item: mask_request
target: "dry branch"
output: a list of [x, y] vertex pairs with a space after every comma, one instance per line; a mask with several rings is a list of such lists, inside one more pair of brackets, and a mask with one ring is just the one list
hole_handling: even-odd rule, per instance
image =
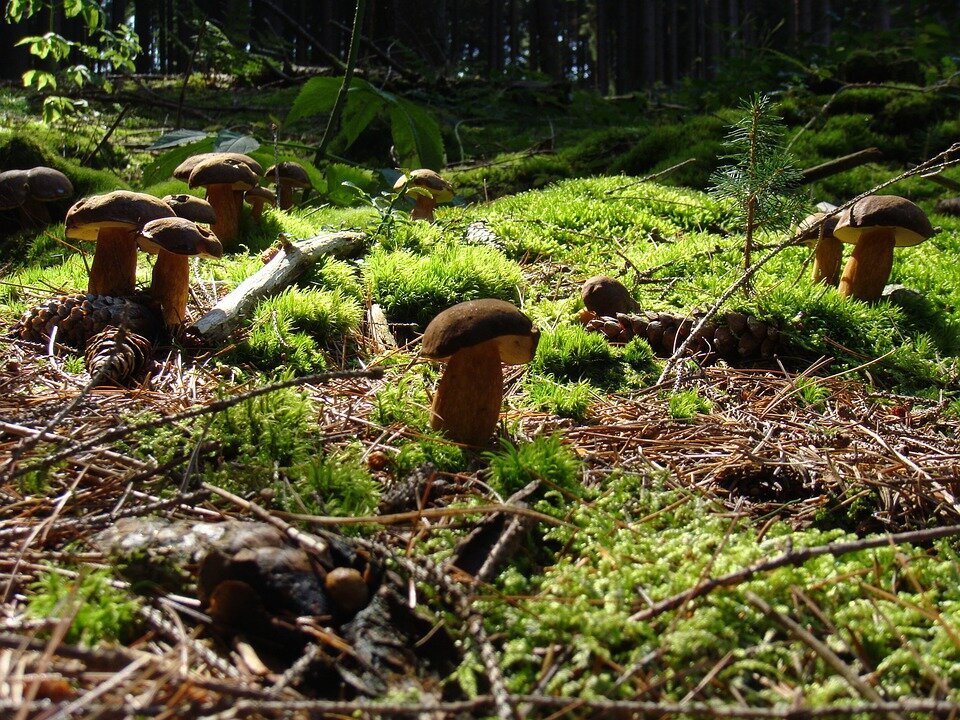
[[881, 150], [875, 147], [871, 147], [860, 151], [845, 155], [801, 171], [802, 181], [804, 185], [859, 166], [871, 162], [879, 161], [883, 156]]
[[362, 233], [352, 232], [323, 233], [307, 239], [294, 242], [284, 241], [280, 251], [259, 271], [245, 280], [235, 289], [221, 300], [191, 327], [190, 331], [207, 342], [216, 343], [226, 339], [252, 311], [260, 300], [278, 293], [290, 285], [308, 268], [320, 258], [327, 255], [347, 255], [357, 251], [366, 237]]

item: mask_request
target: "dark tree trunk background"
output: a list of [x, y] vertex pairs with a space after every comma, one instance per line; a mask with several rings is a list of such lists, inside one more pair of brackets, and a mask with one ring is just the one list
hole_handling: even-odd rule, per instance
[[[396, 65], [427, 79], [441, 75], [532, 76], [556, 81], [567, 80], [605, 92], [626, 93], [675, 83], [685, 77], [712, 79], [730, 63], [741, 63], [766, 48], [801, 55], [814, 46], [830, 46], [836, 29], [848, 26], [871, 32], [904, 33], [931, 22], [955, 29], [960, 19], [960, 3], [926, 0], [787, 0], [775, 3], [752, 0], [438, 0], [416, 3], [405, 0], [370, 0], [364, 29], [362, 66]], [[124, 21], [138, 32], [143, 51], [136, 63], [138, 72], [178, 74], [186, 69], [200, 24], [208, 21], [220, 31], [206, 34], [204, 47], [212, 47], [224, 36], [237, 53], [252, 52], [291, 65], [330, 66], [332, 58], [344, 58], [356, 0], [101, 0], [109, 29]], [[74, 40], [85, 40], [83, 22], [63, 17], [61, 4], [53, 14], [44, 11], [18, 24], [0, 23], [0, 42], [7, 62], [0, 64], [0, 77], [14, 79], [39, 61], [13, 45], [19, 38], [52, 30]], [[197, 69], [229, 72], [229, 68], [213, 66], [221, 55], [200, 53]]]

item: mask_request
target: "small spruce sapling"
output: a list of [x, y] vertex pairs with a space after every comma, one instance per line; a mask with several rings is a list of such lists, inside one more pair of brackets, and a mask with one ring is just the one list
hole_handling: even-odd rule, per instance
[[728, 152], [723, 158], [732, 161], [718, 168], [711, 177], [712, 184], [710, 192], [716, 199], [733, 199], [745, 233], [743, 254], [745, 270], [750, 268], [755, 234], [761, 228], [768, 231], [782, 230], [791, 226], [803, 211], [805, 199], [798, 191], [803, 177], [794, 166], [784, 143], [784, 127], [773, 109], [767, 96], [759, 94], [744, 103], [744, 115], [735, 123], [726, 137], [725, 146]]

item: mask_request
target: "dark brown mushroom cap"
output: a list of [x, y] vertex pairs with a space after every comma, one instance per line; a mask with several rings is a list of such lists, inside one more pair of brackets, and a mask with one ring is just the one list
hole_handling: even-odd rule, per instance
[[223, 251], [222, 245], [214, 233], [190, 220], [180, 217], [168, 217], [151, 221], [145, 224], [138, 235], [137, 242], [142, 250], [149, 253], [157, 253], [162, 250], [180, 255], [214, 258], [222, 257]]
[[27, 199], [29, 187], [28, 180], [28, 171], [22, 170], [7, 170], [0, 173], [0, 210], [10, 210], [21, 206]]
[[834, 231], [836, 237], [846, 243], [855, 243], [865, 231], [877, 228], [889, 228], [895, 231], [895, 246], [900, 247], [911, 246], [921, 243], [933, 235], [935, 231], [922, 209], [906, 198], [890, 195], [871, 195], [859, 201], [841, 213]]
[[217, 221], [214, 209], [206, 200], [189, 194], [179, 194], [177, 195], [167, 195], [163, 199], [172, 209], [176, 216], [190, 220], [196, 223], [213, 224]]
[[276, 201], [276, 196], [274, 192], [267, 188], [258, 185], [255, 187], [247, 191], [244, 196], [245, 200], [248, 204], [253, 204], [258, 201], [264, 203], [274, 204]]
[[812, 245], [816, 243], [820, 237], [820, 228], [821, 222], [823, 227], [823, 236], [828, 238], [834, 236], [834, 232], [839, 219], [839, 214], [834, 214], [827, 217], [828, 213], [822, 212], [815, 212], [807, 217], [798, 224], [798, 236], [805, 244]]
[[417, 169], [412, 171], [407, 175], [402, 175], [395, 183], [393, 189], [398, 192], [412, 188], [416, 188], [427, 191], [437, 203], [449, 202], [453, 197], [452, 185], [432, 169]]
[[71, 182], [65, 174], [53, 168], [42, 166], [37, 166], [28, 171], [27, 176], [30, 196], [34, 199], [39, 201], [48, 202], [68, 198], [73, 194], [74, 190]]
[[101, 195], [87, 197], [76, 202], [67, 212], [65, 222], [67, 237], [84, 240], [95, 241], [101, 228], [127, 228], [132, 230], [143, 227], [147, 222], [161, 218], [174, 216], [173, 210], [162, 199], [146, 194], [120, 190]]
[[228, 185], [235, 190], [249, 190], [257, 184], [258, 178], [251, 168], [239, 160], [225, 157], [221, 154], [209, 158], [196, 165], [189, 175], [188, 184], [191, 188], [215, 185]]
[[301, 165], [292, 161], [285, 161], [271, 166], [264, 172], [264, 178], [270, 183], [275, 183], [279, 173], [280, 184], [284, 184], [294, 187], [306, 188], [311, 186], [309, 176]]
[[263, 171], [262, 165], [253, 158], [245, 154], [240, 153], [220, 152], [207, 152], [189, 157], [182, 162], [174, 169], [173, 176], [176, 178], [184, 181], [188, 181], [193, 169], [199, 164], [213, 157], [219, 157], [236, 160], [246, 165], [257, 175], [262, 175]]
[[637, 304], [626, 287], [619, 281], [614, 278], [604, 275], [598, 275], [586, 280], [581, 287], [581, 296], [587, 310], [601, 316], [614, 317], [619, 313], [628, 313], [637, 309]]
[[529, 318], [509, 302], [496, 299], [481, 299], [457, 304], [441, 312], [428, 324], [422, 339], [421, 355], [429, 360], [444, 361], [458, 351], [494, 339], [502, 362], [506, 364], [525, 364], [532, 360], [541, 334]]

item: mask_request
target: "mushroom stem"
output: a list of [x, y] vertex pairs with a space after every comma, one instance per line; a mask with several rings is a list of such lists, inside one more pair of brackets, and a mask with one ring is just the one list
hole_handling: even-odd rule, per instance
[[279, 193], [278, 206], [280, 209], [287, 210], [293, 207], [294, 203], [294, 186], [288, 183], [281, 181], [279, 185]]
[[415, 201], [415, 205], [411, 212], [411, 220], [425, 220], [429, 222], [434, 222], [434, 210], [437, 206], [437, 202], [427, 195], [418, 195]]
[[814, 283], [821, 283], [837, 287], [839, 281], [843, 247], [843, 243], [835, 237], [823, 236], [816, 242], [814, 262], [812, 270], [812, 279]]
[[503, 393], [503, 377], [498, 349], [495, 341], [491, 340], [460, 350], [452, 355], [438, 384], [431, 409], [431, 427], [455, 442], [476, 446], [486, 445], [497, 426]]
[[105, 227], [100, 229], [97, 238], [97, 243], [89, 273], [87, 292], [94, 295], [126, 296], [133, 293], [136, 285], [137, 245], [132, 233], [128, 228], [113, 228]]
[[153, 270], [150, 288], [150, 294], [159, 301], [166, 326], [170, 328], [178, 327], [184, 324], [186, 316], [186, 307], [189, 291], [189, 256], [161, 250], [157, 253], [157, 257]]
[[216, 216], [216, 222], [211, 229], [223, 245], [225, 249], [231, 247], [239, 234], [239, 225], [240, 215], [233, 188], [227, 184], [215, 184], [207, 186], [207, 200], [214, 209]]
[[840, 295], [852, 297], [871, 303], [879, 299], [889, 278], [893, 260], [893, 250], [895, 246], [895, 229], [890, 227], [878, 227], [863, 233], [856, 243], [844, 269], [838, 288]]

